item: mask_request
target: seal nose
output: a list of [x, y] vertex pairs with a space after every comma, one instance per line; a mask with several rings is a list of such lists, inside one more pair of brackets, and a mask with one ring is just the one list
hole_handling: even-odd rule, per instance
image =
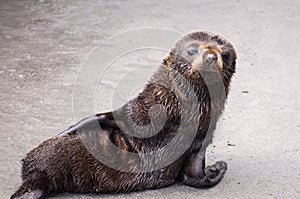
[[206, 62], [208, 66], [212, 65], [213, 63], [217, 61], [217, 56], [216, 55], [212, 53], [208, 53], [205, 58], [205, 62]]

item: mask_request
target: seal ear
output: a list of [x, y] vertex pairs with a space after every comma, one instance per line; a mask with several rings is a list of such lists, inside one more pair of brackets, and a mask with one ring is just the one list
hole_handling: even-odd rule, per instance
[[163, 64], [167, 66], [168, 69], [170, 69], [174, 67], [175, 55], [176, 54], [172, 51], [174, 50], [172, 50], [167, 57], [167, 59], [166, 57], [163, 61]]

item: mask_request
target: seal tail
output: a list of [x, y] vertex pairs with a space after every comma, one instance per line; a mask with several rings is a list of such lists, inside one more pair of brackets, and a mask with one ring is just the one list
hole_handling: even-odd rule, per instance
[[46, 195], [47, 194], [51, 192], [52, 188], [50, 181], [41, 173], [37, 172], [34, 172], [34, 173], [27, 177], [24, 181], [20, 188], [9, 198], [12, 199], [40, 199], [45, 197]]

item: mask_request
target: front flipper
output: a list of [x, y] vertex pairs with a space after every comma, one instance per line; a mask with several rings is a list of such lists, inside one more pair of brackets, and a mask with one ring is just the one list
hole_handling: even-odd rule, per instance
[[93, 116], [88, 117], [83, 119], [74, 125], [70, 126], [69, 128], [58, 134], [58, 136], [62, 136], [68, 134], [70, 134], [69, 135], [77, 132], [77, 130], [84, 128], [95, 127], [108, 128], [106, 127], [113, 128], [119, 128], [124, 129], [125, 123], [124, 125], [124, 121], [118, 120], [117, 122], [114, 118], [114, 115], [117, 115], [118, 118], [122, 118], [118, 115], [122, 115], [122, 109], [119, 109], [113, 112], [109, 112], [97, 114]]
[[187, 161], [182, 174], [181, 175], [181, 181], [185, 184], [193, 187], [200, 188], [207, 188], [212, 187], [219, 183], [223, 177], [227, 169], [227, 164], [223, 161], [219, 161], [217, 162], [213, 165], [206, 168], [205, 167], [205, 151], [200, 151], [200, 152], [192, 154]]

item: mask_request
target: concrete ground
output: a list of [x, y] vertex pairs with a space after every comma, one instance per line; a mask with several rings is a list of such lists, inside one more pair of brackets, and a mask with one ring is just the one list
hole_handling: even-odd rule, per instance
[[196, 29], [203, 29], [219, 33], [235, 44], [239, 55], [236, 75], [232, 83], [232, 88], [225, 111], [218, 125], [214, 142], [208, 153], [208, 163], [221, 159], [227, 161], [229, 168], [222, 182], [214, 188], [204, 190], [192, 188], [178, 184], [167, 188], [128, 194], [87, 195], [69, 194], [58, 195], [52, 198], [173, 198], [300, 198], [300, 74], [300, 34], [300, 1], [296, 0], [285, 1], [263, 0], [246, 1], [241, 0], [227, 1], [222, 0], [210, 1], [206, 0], [182, 1], [178, 0], [162, 1], [125, 1], [43, 0], [0, 0], [0, 7], [0, 161], [0, 199], [8, 198], [21, 183], [20, 172], [20, 161], [28, 151], [44, 140], [53, 136], [73, 123], [72, 106], [72, 92], [79, 68], [94, 47], [100, 42], [123, 31], [144, 27], [158, 27], [172, 29], [182, 32], [189, 32]]

